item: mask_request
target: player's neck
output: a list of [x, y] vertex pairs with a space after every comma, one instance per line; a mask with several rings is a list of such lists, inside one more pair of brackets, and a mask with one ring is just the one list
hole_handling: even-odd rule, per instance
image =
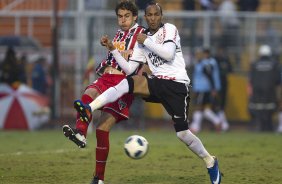
[[158, 28], [154, 29], [151, 29], [149, 28], [150, 35], [151, 33], [152, 35], [156, 33], [157, 31], [158, 33], [158, 30], [165, 24], [161, 23]]

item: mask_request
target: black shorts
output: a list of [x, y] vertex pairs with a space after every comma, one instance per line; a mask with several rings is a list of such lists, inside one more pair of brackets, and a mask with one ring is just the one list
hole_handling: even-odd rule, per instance
[[198, 106], [211, 105], [213, 100], [212, 101], [211, 92], [196, 92], [195, 95], [195, 97], [193, 101], [193, 104]]
[[188, 128], [188, 114], [190, 98], [188, 86], [190, 85], [188, 84], [177, 82], [170, 80], [160, 79], [158, 78], [145, 75], [147, 79], [150, 95], [148, 98], [144, 98], [145, 101], [150, 102], [157, 103], [161, 103], [172, 118], [172, 119], [175, 123], [175, 128], [177, 132], [180, 131], [189, 129]]

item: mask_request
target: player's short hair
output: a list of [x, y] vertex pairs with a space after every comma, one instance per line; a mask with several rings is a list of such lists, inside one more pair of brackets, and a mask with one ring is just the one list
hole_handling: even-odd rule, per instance
[[133, 16], [138, 16], [138, 8], [134, 2], [127, 0], [125, 1], [121, 1], [123, 2], [118, 3], [115, 9], [116, 15], [118, 15], [118, 10], [123, 9], [121, 10], [126, 10], [131, 11]]
[[203, 53], [210, 54], [210, 48], [208, 47], [203, 47], [202, 50]]
[[159, 7], [161, 14], [162, 16], [162, 8], [159, 3], [156, 2], [156, 1], [152, 1], [148, 3], [145, 8], [145, 15], [148, 7], [148, 6], [155, 5]]

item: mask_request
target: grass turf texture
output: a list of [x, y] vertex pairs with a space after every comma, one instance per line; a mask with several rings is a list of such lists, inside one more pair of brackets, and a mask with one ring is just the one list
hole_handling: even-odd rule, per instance
[[[107, 168], [105, 184], [175, 184], [179, 183], [192, 184], [209, 184], [209, 178], [203, 162], [199, 159], [182, 143], [177, 139], [173, 130], [169, 131], [164, 130], [139, 132], [131, 131], [117, 131], [115, 130], [111, 132], [111, 145]], [[64, 137], [61, 131], [16, 132], [2, 132], [0, 134], [0, 184], [16, 184], [20, 183], [39, 184], [53, 184], [57, 183], [64, 184], [86, 184], [91, 182], [94, 165], [95, 134], [89, 134], [87, 148], [83, 149], [79, 149]], [[211, 154], [216, 154], [219, 160], [220, 167], [224, 175], [221, 183], [228, 184], [277, 184], [282, 182], [282, 174], [282, 136], [275, 134], [262, 134], [243, 132], [234, 132], [222, 134], [204, 132], [198, 135], [205, 145]], [[123, 144], [126, 138], [133, 134], [138, 134], [143, 136], [148, 140], [150, 148], [146, 157], [140, 160], [132, 160], [125, 155], [123, 148]]]

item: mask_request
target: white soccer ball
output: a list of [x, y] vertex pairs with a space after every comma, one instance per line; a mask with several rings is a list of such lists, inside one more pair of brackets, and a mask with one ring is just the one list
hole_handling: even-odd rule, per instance
[[133, 159], [140, 159], [144, 157], [148, 151], [148, 141], [143, 137], [139, 135], [132, 135], [127, 138], [124, 144], [124, 148], [126, 155]]

